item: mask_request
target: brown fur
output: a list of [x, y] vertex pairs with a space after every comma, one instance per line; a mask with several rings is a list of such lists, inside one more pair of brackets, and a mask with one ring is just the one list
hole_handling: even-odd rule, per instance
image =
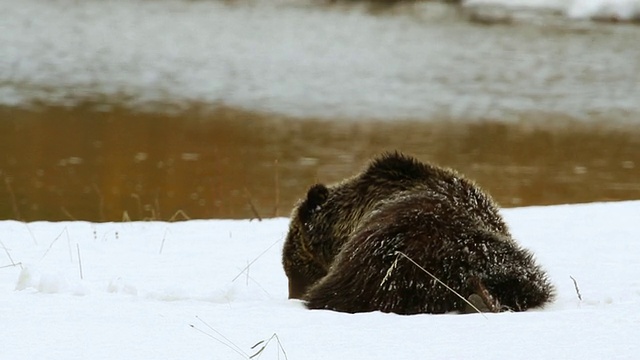
[[488, 308], [520, 310], [541, 306], [553, 298], [553, 289], [545, 274], [535, 263], [532, 255], [513, 240], [492, 199], [477, 186], [454, 171], [419, 162], [413, 158], [396, 153], [387, 153], [377, 158], [361, 173], [333, 186], [314, 185], [293, 211], [289, 230], [283, 251], [283, 265], [289, 280], [289, 297], [303, 299], [309, 308], [321, 308], [347, 312], [380, 311], [404, 314], [423, 313], [439, 313], [464, 310], [465, 302], [406, 259], [399, 257], [399, 252], [406, 254], [465, 298], [475, 294], [484, 294], [494, 301]]

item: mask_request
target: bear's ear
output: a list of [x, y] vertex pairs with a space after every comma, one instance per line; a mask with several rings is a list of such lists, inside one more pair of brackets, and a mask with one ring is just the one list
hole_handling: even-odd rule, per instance
[[322, 184], [315, 184], [308, 190], [307, 194], [306, 205], [309, 210], [313, 211], [325, 203], [328, 198], [329, 192], [326, 186]]
[[302, 223], [305, 224], [310, 220], [313, 214], [320, 210], [322, 206], [327, 200], [329, 195], [329, 191], [325, 185], [319, 184], [314, 185], [308, 190], [306, 199], [304, 199], [298, 208], [298, 216]]

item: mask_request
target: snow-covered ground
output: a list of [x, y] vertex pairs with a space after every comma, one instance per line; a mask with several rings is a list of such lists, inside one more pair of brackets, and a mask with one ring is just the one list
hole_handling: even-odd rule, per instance
[[559, 11], [568, 18], [577, 19], [608, 19], [618, 21], [640, 20], [640, 1], [636, 0], [465, 0], [464, 5], [501, 5], [507, 7], [512, 7], [536, 9], [551, 9]]
[[[261, 355], [261, 359], [284, 359], [283, 348], [288, 359], [497, 359], [633, 359], [640, 353], [640, 311], [640, 201], [507, 209], [502, 211], [516, 238], [537, 254], [538, 261], [547, 269], [558, 290], [557, 301], [545, 309], [520, 313], [458, 315], [454, 314], [405, 316], [377, 313], [350, 314], [306, 310], [300, 302], [287, 300], [287, 281], [280, 264], [280, 253], [289, 220], [282, 218], [259, 222], [211, 220], [174, 223], [150, 222], [119, 223], [51, 222], [22, 223], [13, 221], [0, 221], [0, 359], [246, 359], [267, 344]], [[251, 349], [253, 345], [276, 334], [277, 338]], [[578, 296], [571, 277], [576, 279], [582, 299]]]
[[[194, 103], [220, 104], [303, 117], [342, 118], [414, 118], [422, 120], [435, 118], [516, 120], [522, 115], [556, 115], [588, 119], [600, 117], [610, 121], [640, 117], [640, 46], [640, 26], [598, 24], [585, 19], [596, 17], [626, 20], [640, 16], [640, 0], [470, 0], [461, 6], [423, 0], [383, 11], [369, 10], [365, 4], [329, 6], [321, 0], [240, 0], [236, 1], [138, 0], [0, 0], [0, 105], [20, 106], [37, 102], [71, 105], [85, 101], [120, 104], [154, 110], [165, 107], [179, 110]], [[500, 24], [496, 26], [481, 25], [487, 22]]]

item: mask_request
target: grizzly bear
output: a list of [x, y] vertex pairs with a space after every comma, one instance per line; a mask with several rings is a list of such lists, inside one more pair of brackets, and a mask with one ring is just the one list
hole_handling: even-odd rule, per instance
[[420, 162], [413, 158], [396, 152], [385, 153], [374, 159], [364, 171], [333, 186], [315, 184], [292, 212], [289, 230], [283, 248], [283, 266], [289, 281], [289, 298], [302, 299], [309, 309], [327, 309], [349, 313], [378, 311], [402, 314], [484, 311], [521, 311], [542, 306], [553, 299], [554, 290], [545, 273], [535, 262], [532, 254], [518, 245], [511, 235], [492, 198], [475, 184], [455, 171]]

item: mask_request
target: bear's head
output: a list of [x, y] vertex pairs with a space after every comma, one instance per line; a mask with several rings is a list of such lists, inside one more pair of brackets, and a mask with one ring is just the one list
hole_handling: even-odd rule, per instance
[[316, 184], [309, 189], [305, 198], [297, 204], [292, 213], [290, 223], [289, 231], [283, 247], [283, 266], [289, 281], [289, 298], [301, 299], [310, 286], [326, 275], [328, 265], [323, 261], [321, 245], [314, 234], [318, 231], [317, 226], [322, 226], [322, 209], [329, 196], [329, 190], [324, 184]]

